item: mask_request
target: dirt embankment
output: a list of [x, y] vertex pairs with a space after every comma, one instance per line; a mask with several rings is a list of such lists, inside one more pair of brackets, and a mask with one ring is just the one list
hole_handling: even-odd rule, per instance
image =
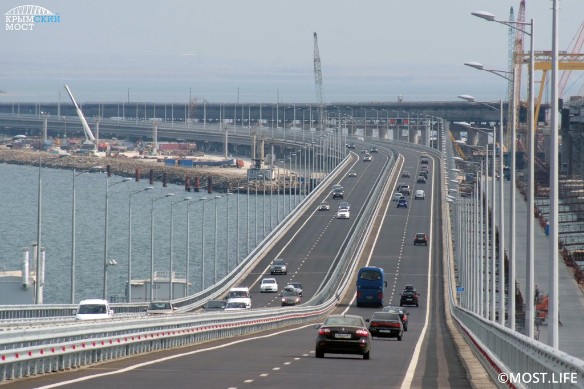
[[191, 167], [169, 166], [155, 160], [133, 158], [118, 156], [118, 157], [82, 155], [59, 156], [51, 153], [28, 149], [20, 149], [16, 150], [0, 147], [0, 163], [27, 165], [38, 165], [40, 161], [44, 167], [66, 169], [89, 170], [99, 166], [105, 169], [108, 164], [112, 174], [125, 177], [134, 177], [138, 171], [142, 179], [148, 179], [151, 171], [154, 181], [161, 183], [166, 175], [166, 183], [182, 185], [189, 181], [191, 187], [195, 186], [195, 179], [199, 178], [201, 188], [206, 188], [209, 177], [215, 191], [225, 191], [229, 188], [236, 188], [238, 183], [246, 181], [246, 169], [215, 167]]

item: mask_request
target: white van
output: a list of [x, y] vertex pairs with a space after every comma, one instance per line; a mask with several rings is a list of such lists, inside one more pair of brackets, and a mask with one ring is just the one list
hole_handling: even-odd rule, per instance
[[251, 300], [250, 295], [249, 288], [245, 287], [235, 287], [231, 288], [227, 296], [227, 303], [232, 302], [245, 302], [246, 308], [251, 308]]
[[92, 320], [112, 318], [113, 314], [113, 310], [109, 308], [109, 304], [107, 300], [99, 299], [88, 299], [80, 301], [78, 308], [75, 313], [75, 318], [78, 320]]

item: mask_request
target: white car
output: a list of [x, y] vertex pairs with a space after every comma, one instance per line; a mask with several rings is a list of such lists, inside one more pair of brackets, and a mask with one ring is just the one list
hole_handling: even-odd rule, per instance
[[350, 217], [350, 211], [347, 209], [340, 209], [337, 211], [336, 218], [339, 219], [349, 219]]
[[244, 302], [247, 308], [251, 308], [251, 299], [250, 295], [249, 288], [245, 287], [235, 287], [230, 289], [227, 298], [227, 302], [226, 309], [230, 302]]
[[397, 192], [393, 195], [392, 201], [396, 202], [400, 200], [398, 199], [405, 198], [405, 197], [402, 193], [398, 192]]
[[363, 161], [366, 162], [371, 162], [372, 160], [372, 156], [368, 154], [367, 154], [363, 157]]
[[113, 317], [113, 310], [109, 308], [109, 304], [107, 300], [99, 299], [88, 299], [80, 301], [77, 309], [75, 313], [75, 318], [78, 320], [88, 320], [107, 319]]
[[278, 284], [275, 278], [265, 278], [261, 280], [260, 288], [260, 292], [278, 292]]
[[148, 315], [171, 314], [175, 312], [177, 307], [173, 307], [173, 306], [171, 302], [163, 301], [153, 301], [155, 302], [150, 302], [146, 312]]
[[224, 310], [225, 311], [233, 311], [249, 309], [250, 308], [247, 304], [246, 300], [244, 299], [240, 299], [237, 298], [233, 299], [229, 299], [226, 304]]
[[416, 190], [415, 192], [414, 199], [425, 199], [425, 194], [424, 190]]

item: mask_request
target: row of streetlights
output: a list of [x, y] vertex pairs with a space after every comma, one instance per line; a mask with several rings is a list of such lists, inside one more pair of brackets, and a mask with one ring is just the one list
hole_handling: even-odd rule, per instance
[[[471, 13], [475, 16], [502, 24], [530, 37], [528, 93], [529, 107], [527, 134], [528, 163], [527, 168], [527, 206], [526, 281], [526, 318], [525, 322], [526, 336], [534, 337], [534, 322], [535, 310], [533, 296], [535, 292], [534, 277], [534, 185], [535, 145], [534, 63], [534, 19], [527, 22], [497, 20], [493, 14], [481, 11]], [[553, 15], [552, 50], [552, 132], [550, 155], [550, 259], [549, 286], [550, 290], [549, 329], [548, 345], [558, 348], [558, 295], [557, 264], [558, 260], [557, 233], [557, 200], [558, 143], [557, 80], [558, 55], [557, 42], [557, 0], [554, 0]], [[511, 329], [515, 329], [516, 229], [515, 222], [516, 210], [515, 206], [516, 136], [516, 128], [517, 102], [514, 98], [509, 107], [511, 111], [510, 138], [510, 182], [509, 247], [508, 256], [509, 260], [508, 311], [508, 324]], [[504, 176], [503, 169], [503, 131], [502, 104], [500, 101], [500, 113], [499, 140], [500, 144], [499, 163], [500, 182], [499, 189], [499, 286], [500, 290], [499, 303], [499, 322], [505, 325], [504, 262], [504, 234], [503, 185]], [[494, 74], [507, 80], [513, 84], [513, 96], [516, 96], [515, 68], [511, 72], [484, 68], [480, 63], [470, 62], [465, 65]], [[494, 302], [492, 302], [490, 319], [494, 320]], [[488, 318], [488, 307], [480, 313]], [[493, 189], [493, 215], [495, 212], [494, 194]], [[493, 168], [493, 187], [495, 184], [495, 172]], [[497, 142], [493, 138], [493, 151]], [[494, 223], [491, 239], [494, 239]], [[494, 280], [494, 266], [491, 273]], [[494, 281], [490, 287], [494, 290]], [[491, 261], [494, 265], [494, 254]], [[488, 143], [486, 147], [488, 159]], [[493, 152], [493, 160], [497, 153]], [[489, 293], [485, 293], [487, 301]], [[466, 99], [467, 96], [458, 96]], [[488, 233], [484, 236], [488, 238]]]
[[[296, 154], [292, 154], [288, 157], [289, 163], [288, 172], [292, 172], [292, 162], [294, 162], [294, 168], [297, 173], [299, 165], [304, 170], [303, 177], [310, 177], [315, 172], [311, 170], [317, 166], [325, 171], [332, 167], [332, 163], [323, 151], [320, 162], [311, 146], [307, 148], [296, 150]], [[130, 177], [111, 183], [108, 177], [106, 181], [104, 239], [104, 253], [103, 268], [104, 276], [103, 294], [104, 298], [108, 298], [107, 290], [108, 286], [108, 268], [117, 265], [119, 260], [109, 258], [109, 192], [111, 187], [131, 181]], [[289, 213], [308, 193], [307, 183], [299, 184], [296, 178], [294, 182], [294, 190], [292, 190], [292, 176], [288, 173], [290, 184], [288, 202], [284, 195], [277, 198], [277, 223], [280, 219], [280, 209], [284, 208], [283, 214]], [[132, 262], [132, 198], [140, 193], [150, 191], [154, 188], [150, 186], [142, 189], [128, 192], [128, 288], [127, 295], [131, 302]], [[173, 262], [173, 207], [180, 202], [187, 202], [187, 240], [190, 238], [189, 227], [189, 214], [188, 207], [192, 202], [191, 197], [170, 202], [170, 242], [169, 296], [173, 297], [173, 275], [174, 271]], [[85, 172], [78, 173], [74, 171], [73, 176], [72, 246], [71, 303], [75, 303], [75, 299], [76, 235], [76, 230], [75, 178]], [[151, 280], [150, 299], [154, 299], [154, 281], [156, 277], [154, 270], [154, 203], [163, 199], [174, 196], [172, 192], [161, 196], [151, 198], [151, 224], [150, 228], [151, 242], [151, 253], [150, 276]], [[266, 178], [263, 176], [262, 225], [262, 236], [266, 235]], [[215, 227], [214, 274], [213, 281], [217, 281], [217, 224], [218, 203], [215, 202]], [[260, 224], [257, 219], [259, 215], [258, 194], [258, 188], [256, 184], [255, 197], [256, 206], [255, 219], [255, 234], [254, 245], [258, 245], [258, 228]], [[206, 208], [203, 202], [201, 224], [202, 235], [201, 240], [202, 257], [205, 257], [204, 225]], [[188, 255], [190, 243], [187, 241], [187, 276], [186, 285], [190, 284], [188, 275], [190, 274]], [[205, 260], [202, 264], [202, 277], [201, 286], [205, 288]], [[249, 239], [250, 208], [248, 196], [248, 241], [247, 252], [250, 248]], [[274, 227], [273, 211], [270, 207], [270, 225], [268, 231]], [[239, 236], [239, 198], [237, 204], [237, 232]], [[329, 137], [324, 137], [322, 146], [323, 150], [330, 146], [325, 140]], [[272, 208], [272, 185], [270, 185], [270, 205]], [[216, 200], [222, 198], [221, 196], [214, 196]], [[209, 200], [204, 196], [200, 201]], [[230, 254], [228, 249], [227, 256], [227, 262]], [[282, 197], [282, 206], [278, 203]], [[229, 203], [226, 210], [229, 212]], [[229, 225], [229, 213], [227, 222]], [[227, 199], [231, 193], [226, 195]], [[237, 249], [239, 253], [239, 244]]]

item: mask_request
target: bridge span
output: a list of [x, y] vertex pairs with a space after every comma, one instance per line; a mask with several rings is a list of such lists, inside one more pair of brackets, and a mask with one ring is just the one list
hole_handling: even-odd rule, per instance
[[[257, 253], [256, 260], [238, 273], [237, 284], [251, 287], [253, 310], [248, 313], [216, 314], [186, 313], [162, 318], [127, 318], [109, 322], [107, 330], [97, 323], [61, 325], [60, 338], [49, 347], [33, 341], [3, 351], [1, 366], [4, 379], [14, 377], [15, 372], [31, 375], [99, 362], [90, 369], [81, 369], [57, 375], [44, 375], [12, 383], [14, 387], [52, 387], [69, 384], [79, 387], [96, 387], [106, 385], [152, 387], [167, 383], [177, 387], [203, 386], [213, 388], [254, 386], [263, 387], [477, 387], [510, 386], [497, 381], [498, 374], [545, 372], [551, 374], [566, 372], [575, 375], [569, 386], [582, 387], [584, 383], [582, 362], [485, 319], [460, 305], [456, 293], [458, 270], [454, 265], [450, 208], [446, 201], [452, 155], [443, 133], [438, 151], [404, 143], [373, 140], [357, 144], [319, 189], [311, 194], [288, 221], [277, 239], [270, 239]], [[327, 355], [325, 359], [314, 359], [315, 324], [332, 312], [359, 314], [367, 318], [376, 309], [355, 307], [354, 271], [364, 264], [383, 266], [388, 276], [385, 305], [399, 305], [398, 294], [406, 284], [415, 285], [421, 296], [419, 307], [409, 307], [410, 323], [402, 341], [374, 339], [371, 361], [362, 361], [350, 356]], [[289, 275], [277, 276], [282, 285], [297, 280], [304, 285], [304, 304], [298, 307], [279, 307], [279, 296], [258, 293], [258, 281], [267, 275], [269, 262], [276, 257], [286, 258], [289, 265]], [[342, 184], [351, 206], [351, 219], [338, 220], [329, 212], [316, 210], [318, 204], [325, 199], [330, 202], [329, 188], [336, 183]], [[422, 189], [426, 195], [424, 200], [410, 199], [408, 208], [397, 208], [391, 199], [397, 184], [407, 180], [413, 190]], [[416, 180], [421, 151], [431, 155], [429, 179], [425, 184]], [[373, 141], [380, 149], [371, 162], [364, 162], [359, 151], [370, 146]], [[413, 234], [425, 231], [430, 237], [429, 246], [413, 246]], [[55, 345], [63, 349], [52, 360], [37, 363]], [[486, 368], [486, 372], [472, 359], [475, 352]], [[401, 177], [404, 170], [411, 172], [411, 178]], [[356, 171], [356, 177], [349, 177], [348, 170]], [[550, 381], [543, 387], [554, 387]]]

